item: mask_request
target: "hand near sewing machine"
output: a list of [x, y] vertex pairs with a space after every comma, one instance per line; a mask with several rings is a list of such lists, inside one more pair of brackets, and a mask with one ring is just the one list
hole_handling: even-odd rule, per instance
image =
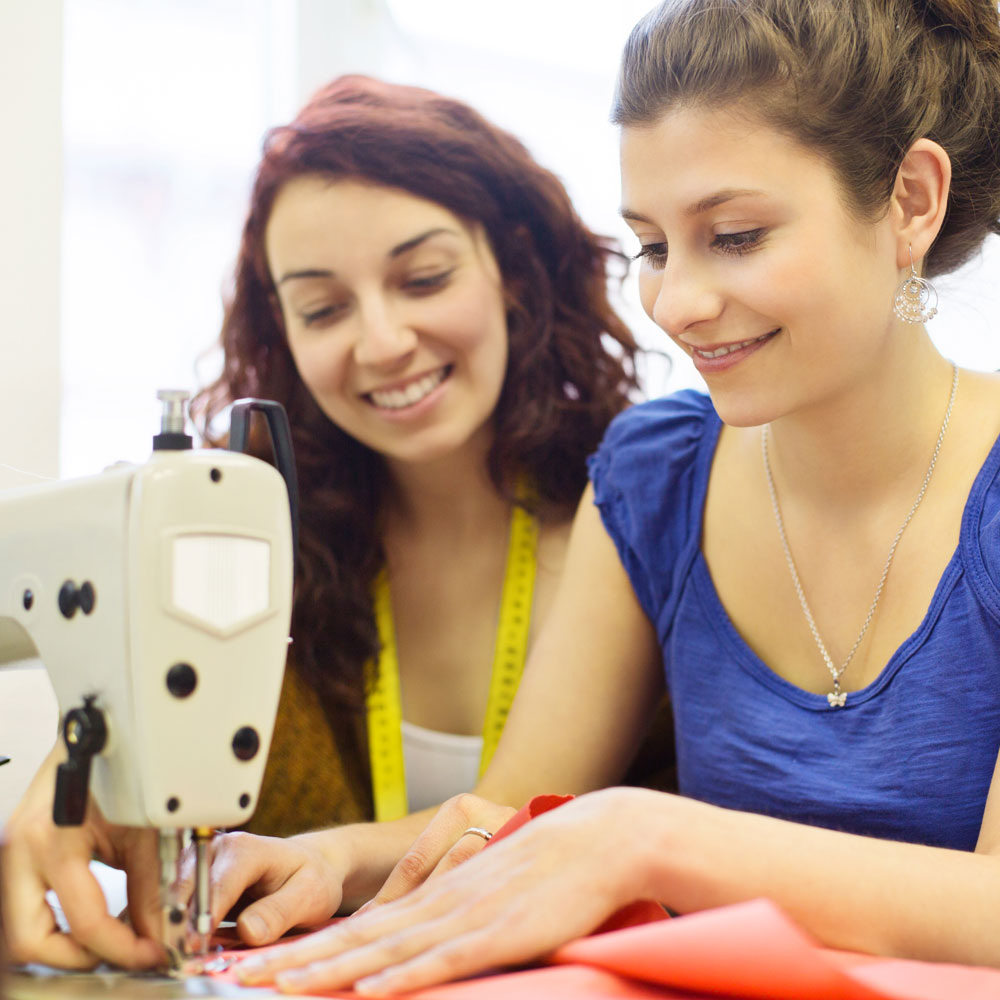
[[[213, 927], [237, 906], [250, 900], [237, 917], [237, 930], [242, 940], [253, 945], [270, 943], [292, 928], [317, 926], [330, 918], [342, 906], [346, 879], [345, 852], [339, 849], [351, 839], [349, 832], [355, 827], [342, 827], [282, 839], [239, 832], [218, 835], [212, 843], [210, 875]], [[181, 894], [190, 896], [194, 883], [193, 857], [188, 853], [181, 867]]]
[[649, 893], [643, 862], [655, 848], [665, 797], [649, 790], [630, 788], [592, 792], [543, 815], [458, 868], [429, 879], [408, 895], [239, 964], [237, 973], [246, 985], [275, 981], [283, 992], [297, 993], [354, 986], [362, 994], [402, 992], [538, 958], [563, 943], [593, 930], [618, 908]]
[[[81, 970], [91, 968], [103, 960], [125, 968], [144, 968], [161, 964], [165, 957], [158, 939], [159, 914], [155, 832], [107, 824], [93, 800], [89, 803], [85, 822], [79, 827], [56, 827], [52, 817], [56, 769], [66, 756], [59, 742], [44, 763], [6, 825], [2, 877], [3, 918], [10, 960]], [[128, 896], [131, 926], [109, 914], [104, 894], [89, 865], [92, 857], [128, 872]], [[69, 934], [61, 930], [45, 895], [49, 889], [55, 891], [69, 926]]]
[[[362, 909], [390, 901], [466, 860], [485, 846], [485, 838], [467, 832], [471, 827], [492, 833], [515, 811], [466, 793], [447, 801], [413, 843], [413, 837], [427, 822], [430, 810], [393, 822], [357, 824], [280, 839], [237, 833], [218, 836], [212, 846], [211, 878], [213, 922], [217, 924], [240, 901], [252, 900], [239, 914], [236, 927], [242, 940], [255, 945], [271, 943], [292, 928], [317, 926], [339, 911], [351, 911], [367, 900]], [[181, 878], [188, 895], [193, 881], [192, 859], [187, 857]]]

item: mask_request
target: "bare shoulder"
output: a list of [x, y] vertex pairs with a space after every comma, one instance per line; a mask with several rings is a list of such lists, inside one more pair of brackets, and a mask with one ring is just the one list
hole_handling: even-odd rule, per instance
[[970, 369], [961, 369], [960, 376], [961, 384], [970, 388], [973, 392], [981, 393], [992, 399], [1000, 412], [1000, 371], [981, 371]]
[[532, 636], [536, 635], [550, 608], [565, 563], [574, 510], [566, 507], [553, 507], [541, 512], [537, 553], [537, 562], [532, 624]]
[[563, 507], [543, 511], [539, 518], [538, 565], [539, 572], [549, 573], [557, 575], [561, 572], [565, 557], [573, 521], [575, 509]]
[[960, 385], [963, 390], [961, 394], [966, 396], [968, 401], [973, 401], [987, 404], [995, 414], [1000, 415], [1000, 371], [981, 371], [969, 369], [960, 369]]
[[1000, 373], [962, 370], [960, 378], [960, 387], [953, 416], [955, 436], [961, 442], [958, 446], [970, 464], [981, 465], [1000, 435]]

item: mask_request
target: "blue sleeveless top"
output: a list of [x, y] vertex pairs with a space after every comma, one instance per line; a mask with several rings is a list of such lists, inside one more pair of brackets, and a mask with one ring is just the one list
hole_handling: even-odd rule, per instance
[[869, 686], [849, 693], [845, 708], [831, 709], [824, 694], [806, 692], [773, 673], [742, 640], [720, 602], [700, 548], [703, 508], [721, 422], [706, 395], [689, 390], [630, 408], [616, 418], [589, 464], [596, 502], [640, 602], [657, 633], [675, 718], [679, 781], [682, 794], [722, 806], [865, 835], [968, 850], [975, 848], [1000, 742], [1000, 440], [993, 447], [972, 488], [963, 517], [959, 544], [940, 580], [925, 618]]

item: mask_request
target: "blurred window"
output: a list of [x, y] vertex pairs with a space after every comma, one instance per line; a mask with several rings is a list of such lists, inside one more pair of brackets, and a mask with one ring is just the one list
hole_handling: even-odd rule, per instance
[[[635, 252], [635, 241], [619, 218], [617, 136], [607, 119], [620, 50], [633, 23], [651, 6], [651, 0], [580, 4], [557, 0], [508, 0], [502, 5], [453, 0], [65, 0], [65, 194], [64, 211], [61, 475], [87, 474], [116, 459], [144, 460], [158, 418], [157, 387], [198, 387], [218, 372], [219, 354], [212, 349], [221, 323], [221, 294], [232, 268], [254, 165], [266, 127], [288, 119], [313, 89], [339, 73], [357, 71], [427, 86], [460, 98], [521, 137], [535, 156], [563, 179], [581, 215], [594, 230], [619, 238], [627, 252]], [[1000, 310], [1000, 250], [992, 237], [984, 254], [954, 277], [937, 281], [942, 307], [929, 329], [942, 351], [963, 365], [1000, 369], [1000, 342], [991, 327]], [[640, 312], [632, 274], [622, 293], [621, 308], [642, 343], [671, 351], [666, 337]], [[648, 393], [702, 383], [684, 360], [672, 367], [653, 362], [645, 372]]]

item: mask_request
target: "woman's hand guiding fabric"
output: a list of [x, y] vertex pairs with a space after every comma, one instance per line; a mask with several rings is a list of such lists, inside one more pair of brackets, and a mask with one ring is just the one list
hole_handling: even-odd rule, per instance
[[[436, 872], [410, 893], [384, 905], [374, 906], [334, 926], [244, 961], [237, 968], [241, 982], [249, 985], [273, 982], [284, 992], [297, 993], [353, 986], [358, 992], [374, 994], [401, 992], [537, 959], [566, 941], [593, 931], [611, 913], [642, 894], [635, 879], [634, 853], [627, 850], [648, 807], [647, 796], [657, 794], [637, 789], [614, 789], [587, 795], [541, 817], [451, 871]], [[461, 842], [473, 848], [482, 838], [468, 835]]]
[[[308, 834], [286, 839], [262, 837], [244, 833], [233, 833], [218, 836], [213, 844], [211, 879], [213, 922], [215, 926], [245, 897], [253, 899], [237, 916], [237, 930], [242, 941], [255, 946], [269, 944], [294, 927], [312, 927], [325, 922], [338, 910], [342, 901], [343, 872], [335, 867], [329, 856], [319, 849]], [[191, 880], [192, 873], [187, 863], [184, 874], [186, 882]]]
[[429, 879], [442, 875], [478, 854], [486, 845], [487, 839], [468, 832], [470, 828], [478, 828], [494, 834], [515, 812], [512, 808], [493, 803], [467, 792], [454, 797], [442, 805], [430, 823], [396, 865], [389, 877], [374, 898], [359, 909], [358, 913], [395, 900], [409, 893]]

